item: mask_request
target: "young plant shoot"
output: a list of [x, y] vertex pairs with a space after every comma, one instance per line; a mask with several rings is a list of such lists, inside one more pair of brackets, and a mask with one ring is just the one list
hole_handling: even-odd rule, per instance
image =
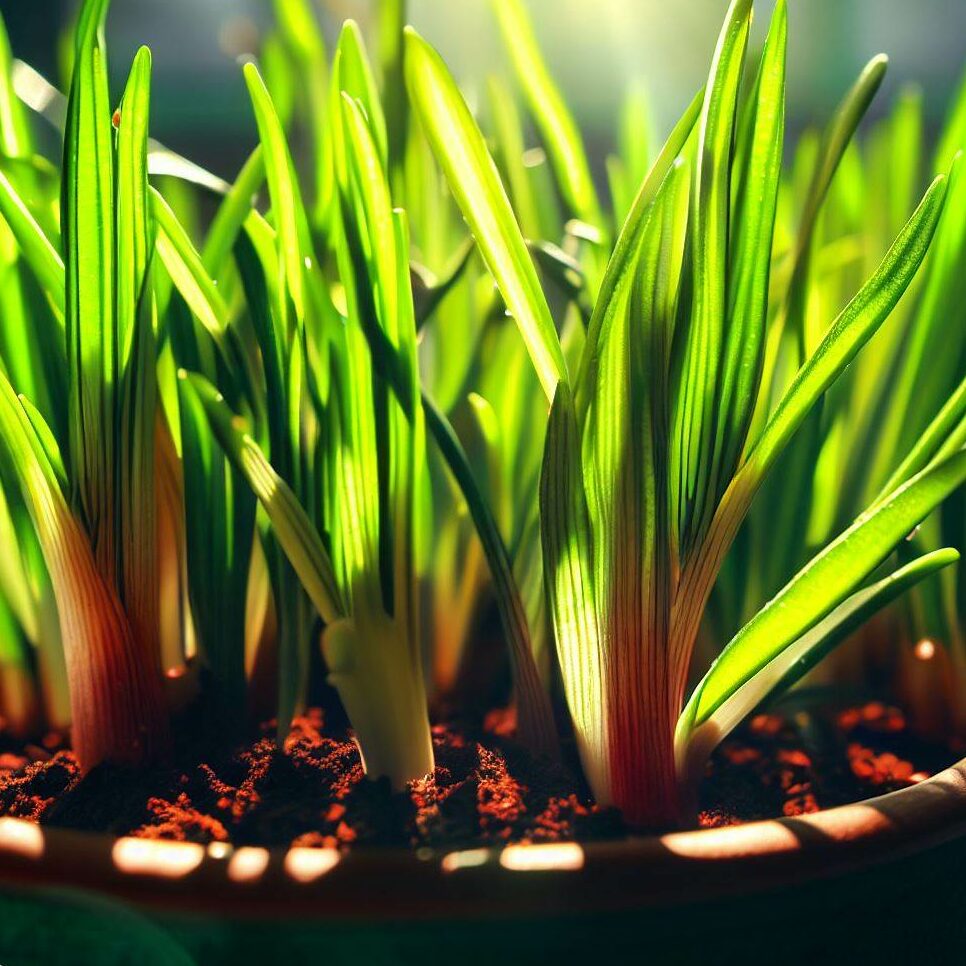
[[889, 315], [919, 269], [943, 210], [948, 177], [938, 176], [873, 273], [831, 325], [774, 406], [764, 402], [766, 418], [754, 438], [748, 435], [763, 389], [762, 373], [769, 333], [767, 305], [784, 128], [786, 10], [778, 3], [752, 86], [741, 96], [752, 2], [733, 0], [719, 39], [707, 85], [673, 130], [637, 194], [607, 262], [576, 366], [569, 371], [543, 290], [482, 135], [438, 55], [414, 32], [407, 33], [407, 81], [415, 112], [525, 343], [551, 405], [540, 492], [544, 576], [564, 686], [586, 775], [599, 802], [613, 803], [639, 828], [679, 823], [688, 811], [710, 749], [775, 687], [790, 685], [858, 619], [957, 556], [952, 550], [930, 554], [876, 582], [875, 574], [909, 532], [966, 479], [966, 454], [930, 449], [928, 468], [902, 479], [808, 564], [734, 637], [685, 703], [691, 655], [714, 580], [759, 487], [804, 420]]

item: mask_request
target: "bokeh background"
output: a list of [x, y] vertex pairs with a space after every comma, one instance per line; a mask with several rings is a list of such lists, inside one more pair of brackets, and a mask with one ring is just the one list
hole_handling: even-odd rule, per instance
[[[611, 147], [621, 93], [630, 81], [641, 81], [653, 98], [656, 128], [663, 133], [703, 80], [727, 0], [529, 0], [528, 4], [544, 51], [598, 158]], [[155, 136], [228, 178], [255, 143], [255, 129], [237, 60], [241, 53], [257, 53], [260, 33], [271, 17], [271, 0], [114, 0], [109, 22], [113, 71], [118, 88], [136, 47], [143, 42], [153, 49], [155, 70], [152, 129]], [[966, 0], [789, 0], [790, 32], [789, 121], [793, 130], [824, 118], [868, 58], [882, 50], [890, 55], [890, 74], [872, 113], [881, 112], [902, 85], [917, 84], [923, 90], [928, 125], [937, 127], [966, 64]], [[438, 47], [471, 96], [503, 59], [488, 0], [410, 0], [410, 21]], [[75, 10], [75, 0], [0, 0], [15, 53], [52, 79], [57, 77], [57, 38]], [[343, 18], [353, 17], [367, 29], [379, 0], [315, 0], [328, 37], [333, 39]], [[755, 30], [759, 39], [764, 33], [774, 0], [758, 0]]]

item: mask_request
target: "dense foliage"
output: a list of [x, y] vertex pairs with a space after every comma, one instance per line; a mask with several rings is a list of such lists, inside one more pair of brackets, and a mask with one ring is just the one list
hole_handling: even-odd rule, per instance
[[[748, 53], [753, 0], [731, 2], [705, 85], [659, 148], [653, 151], [646, 97], [630, 93], [602, 198], [577, 127], [542, 57], [520, 0], [491, 0], [514, 74], [489, 82], [486, 137], [438, 54], [409, 26], [401, 0], [381, 4], [375, 68], [356, 24], [346, 23], [330, 60], [307, 0], [275, 0], [276, 27], [244, 71], [259, 143], [231, 186], [149, 139], [151, 54], [139, 51], [116, 111], [108, 88], [104, 28], [109, 0], [86, 0], [75, 28], [68, 99], [0, 46], [0, 524], [10, 549], [0, 566], [0, 677], [5, 718], [16, 729], [69, 725], [84, 768], [106, 759], [141, 762], [165, 752], [171, 713], [197, 699], [224, 742], [240, 734], [269, 682], [281, 737], [324, 671], [348, 714], [368, 772], [401, 786], [433, 769], [429, 702], [479, 712], [492, 692], [481, 651], [506, 654], [521, 738], [536, 755], [559, 754], [553, 704], [561, 689], [590, 788], [639, 827], [681, 822], [712, 748], [750, 712], [795, 684], [868, 619], [914, 587], [884, 625], [898, 643], [930, 635], [963, 664], [961, 545], [966, 454], [966, 185], [957, 156], [966, 139], [966, 93], [960, 96], [933, 159], [925, 164], [919, 99], [907, 92], [862, 148], [854, 136], [884, 76], [885, 58], [873, 58], [823, 130], [785, 144], [786, 4], [779, 0], [759, 56]], [[58, 169], [36, 152], [24, 100], [63, 126], [64, 160]], [[216, 197], [216, 215], [200, 230], [199, 199]], [[530, 121], [542, 147], [526, 149]]]

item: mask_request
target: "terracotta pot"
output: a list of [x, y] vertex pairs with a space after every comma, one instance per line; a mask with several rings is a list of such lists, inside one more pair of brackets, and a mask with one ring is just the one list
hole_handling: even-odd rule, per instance
[[[697, 960], [723, 962], [732, 953], [746, 962], [776, 950], [758, 948], [757, 936], [784, 943], [780, 961], [810, 961], [810, 949], [830, 923], [872, 930], [862, 942], [884, 941], [894, 953], [893, 931], [963, 898], [962, 863], [966, 850], [966, 759], [921, 784], [867, 801], [802, 817], [752, 823], [737, 827], [597, 843], [521, 846], [452, 852], [360, 849], [343, 855], [330, 850], [237, 848], [148, 841], [43, 828], [14, 818], [0, 818], [0, 881], [7, 891], [0, 908], [0, 963], [16, 962], [5, 949], [41, 941], [24, 962], [97, 962], [80, 957], [47, 960], [38, 929], [62, 946], [64, 934], [83, 925], [84, 934], [125, 944], [123, 923], [135, 924], [130, 943], [148, 943], [153, 953], [137, 952], [141, 966], [162, 950], [165, 962], [275, 961], [316, 949], [330, 962], [431, 962], [456, 958], [462, 961], [532, 961], [536, 952], [593, 955], [596, 960], [622, 961], [621, 936], [629, 943], [624, 952], [645, 947], [675, 953], [671, 961]], [[823, 909], [837, 892], [851, 898], [851, 912]], [[922, 952], [929, 935], [913, 933], [916, 951]], [[712, 949], [700, 935], [716, 922]], [[888, 897], [898, 903], [895, 920], [888, 919]], [[246, 960], [259, 948], [272, 959]], [[105, 916], [103, 934], [91, 924]], [[845, 932], [835, 932], [841, 950]]]

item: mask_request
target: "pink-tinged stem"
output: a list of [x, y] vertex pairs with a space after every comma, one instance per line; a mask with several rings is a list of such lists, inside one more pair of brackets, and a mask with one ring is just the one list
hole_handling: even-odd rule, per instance
[[42, 497], [39, 493], [37, 523], [58, 606], [70, 689], [73, 747], [84, 772], [103, 761], [138, 765], [162, 752], [167, 745], [168, 733], [160, 675], [140, 655], [130, 624], [115, 592], [100, 576], [89, 544], [81, 528], [60, 497], [48, 489]]

